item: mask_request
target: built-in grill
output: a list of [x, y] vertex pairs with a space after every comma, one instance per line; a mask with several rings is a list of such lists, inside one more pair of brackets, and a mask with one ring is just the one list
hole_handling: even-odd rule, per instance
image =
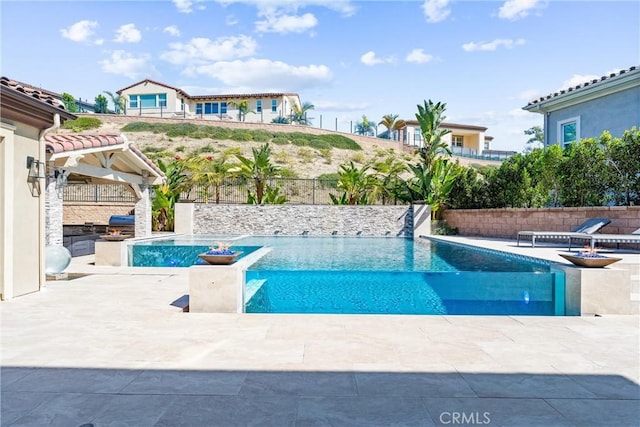
[[120, 230], [122, 234], [135, 234], [135, 215], [113, 215], [109, 218], [109, 222], [107, 232], [112, 232], [116, 230]]

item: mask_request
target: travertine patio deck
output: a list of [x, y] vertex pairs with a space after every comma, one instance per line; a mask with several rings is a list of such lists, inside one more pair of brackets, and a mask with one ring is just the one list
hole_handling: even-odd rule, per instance
[[[98, 426], [232, 426], [237, 425], [288, 426], [335, 425], [339, 426], [442, 425], [541, 426], [636, 426], [640, 419], [639, 316], [567, 317], [416, 316], [202, 314], [184, 313], [171, 303], [188, 293], [187, 269], [141, 269], [88, 266], [89, 256], [74, 260], [71, 270], [93, 274], [67, 281], [49, 282], [44, 291], [1, 303], [2, 315], [2, 426], [78, 426], [88, 423]], [[539, 253], [554, 248], [534, 248]]]

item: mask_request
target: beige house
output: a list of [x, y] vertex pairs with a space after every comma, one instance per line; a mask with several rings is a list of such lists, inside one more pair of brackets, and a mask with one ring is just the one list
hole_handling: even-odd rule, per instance
[[[491, 143], [493, 138], [485, 134], [487, 128], [480, 126], [449, 123], [443, 122], [439, 128], [452, 131], [443, 137], [443, 142], [447, 143], [449, 147], [454, 155], [471, 156], [481, 156], [486, 150], [491, 151]], [[406, 126], [398, 131], [400, 141], [402, 141], [405, 147], [416, 148], [422, 148], [424, 144], [419, 123], [417, 120], [405, 120]]]
[[3, 300], [40, 290], [45, 282], [45, 165], [46, 156], [44, 139], [47, 133], [59, 126], [63, 121], [76, 118], [67, 112], [59, 101], [39, 91], [26, 89], [3, 76], [0, 80], [0, 243], [0, 295]]
[[[149, 79], [145, 79], [132, 85], [116, 91], [125, 101], [125, 114], [130, 116], [177, 117], [194, 118], [206, 120], [219, 120], [242, 121], [257, 123], [271, 123], [276, 117], [289, 117], [296, 108], [301, 108], [301, 103], [297, 93], [262, 93], [240, 94], [200, 95], [191, 96], [179, 88]], [[246, 114], [241, 114], [239, 105], [246, 100]]]

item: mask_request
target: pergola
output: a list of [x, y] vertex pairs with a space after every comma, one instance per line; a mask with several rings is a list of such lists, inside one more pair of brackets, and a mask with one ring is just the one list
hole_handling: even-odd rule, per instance
[[129, 142], [125, 135], [105, 134], [78, 134], [60, 133], [45, 135], [45, 145], [47, 164], [47, 207], [46, 211], [47, 233], [47, 245], [62, 245], [63, 238], [62, 195], [61, 187], [68, 181], [80, 181], [97, 184], [120, 184], [129, 188], [136, 198], [135, 211], [135, 237], [151, 236], [151, 203], [149, 195], [149, 186], [164, 183], [165, 176], [155, 164], [133, 145]]

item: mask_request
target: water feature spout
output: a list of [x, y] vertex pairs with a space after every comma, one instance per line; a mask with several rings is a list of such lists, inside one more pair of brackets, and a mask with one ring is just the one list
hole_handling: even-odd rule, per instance
[[332, 231], [331, 235], [334, 236], [338, 234], [338, 232], [334, 230], [335, 231]]
[[304, 230], [302, 233], [303, 236], [305, 236], [309, 234], [309, 231], [308, 230]]
[[357, 236], [361, 236], [362, 235], [362, 231], [358, 231], [356, 234]]
[[282, 232], [279, 230], [275, 230], [274, 233], [274, 235], [278, 235]]

